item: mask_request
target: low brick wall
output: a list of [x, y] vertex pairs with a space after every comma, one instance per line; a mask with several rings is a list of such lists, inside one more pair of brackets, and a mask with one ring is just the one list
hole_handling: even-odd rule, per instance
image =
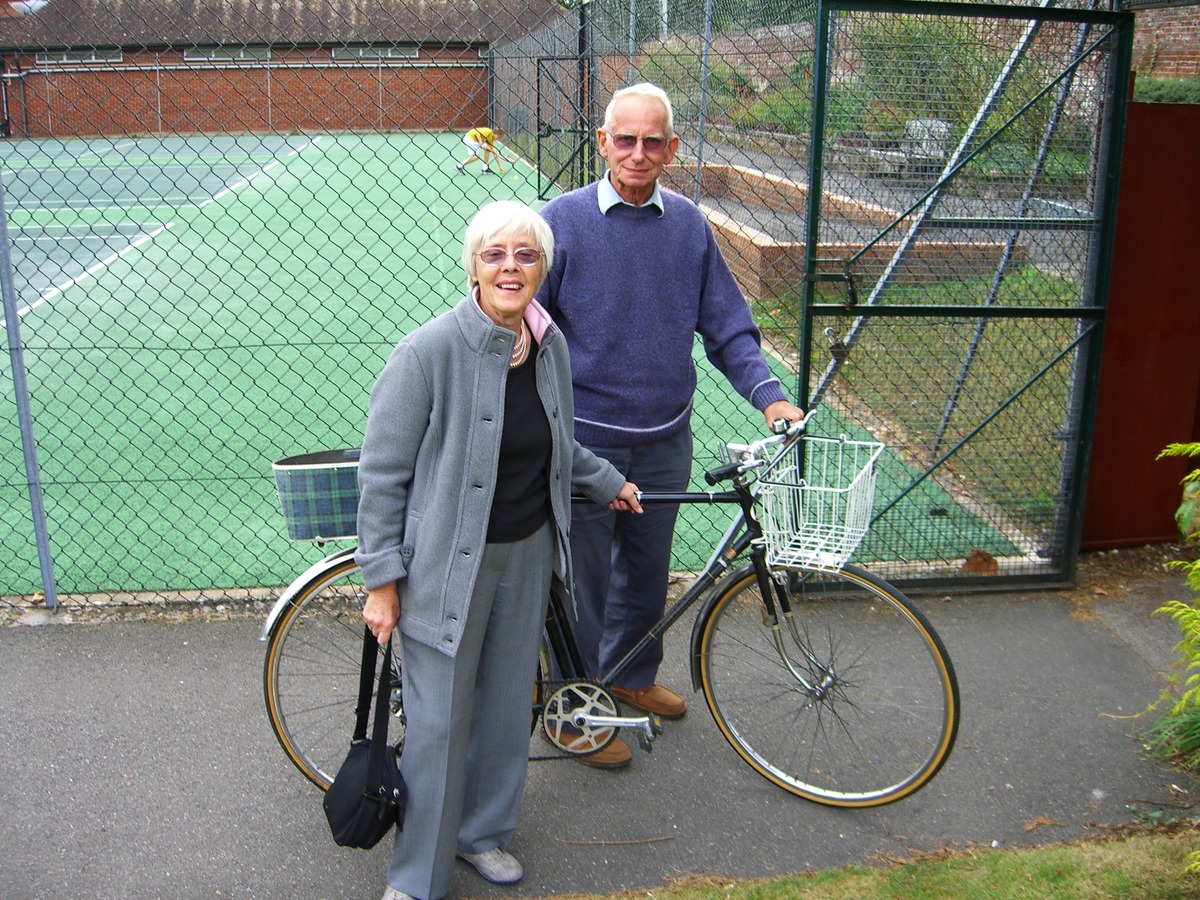
[[[754, 299], [772, 299], [802, 292], [806, 243], [782, 241], [757, 228], [735, 220], [703, 202], [701, 206], [713, 228], [718, 243], [744, 293]], [[701, 178], [701, 194], [711, 197], [726, 197], [747, 207], [759, 206], [778, 212], [802, 214], [808, 204], [808, 186], [782, 177], [732, 165], [705, 165]], [[917, 240], [906, 250], [905, 263], [895, 274], [896, 284], [932, 283], [946, 279], [949, 272], [973, 273], [996, 265], [1004, 248], [1002, 242]], [[824, 206], [845, 223], [883, 227], [893, 222], [899, 211], [849, 197], [828, 193]], [[856, 262], [855, 273], [863, 282], [876, 280], [899, 248], [897, 239], [876, 243]], [[676, 164], [664, 171], [663, 184], [688, 196], [696, 176], [694, 165]], [[819, 246], [822, 259], [845, 260], [862, 249], [860, 244], [828, 243]], [[1025, 247], [1018, 245], [1011, 255], [1012, 262], [1020, 263], [1027, 258]], [[898, 236], [904, 232], [904, 222], [893, 232]]]
[[328, 50], [278, 49], [266, 65], [186, 61], [183, 50], [126, 52], [120, 63], [94, 67], [38, 66], [34, 54], [3, 57], [5, 71], [21, 73], [6, 83], [6, 108], [11, 136], [23, 138], [117, 136], [132, 134], [164, 134], [368, 130], [463, 130], [487, 119], [487, 69], [474, 48], [422, 48], [421, 60], [373, 66], [333, 61]]

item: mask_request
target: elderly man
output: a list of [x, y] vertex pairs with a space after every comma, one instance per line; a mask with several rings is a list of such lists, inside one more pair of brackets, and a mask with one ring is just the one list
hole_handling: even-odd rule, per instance
[[[679, 149], [669, 97], [653, 84], [637, 84], [614, 93], [596, 139], [609, 170], [602, 180], [552, 199], [541, 211], [556, 236], [555, 260], [538, 296], [566, 337], [571, 354], [576, 438], [648, 492], [686, 490], [692, 461], [691, 409], [697, 379], [692, 354], [694, 334], [700, 333], [708, 359], [770, 423], [778, 419], [798, 420], [803, 414], [787, 397], [766, 363], [748, 305], [717, 246], [710, 225], [693, 202], [658, 185], [658, 177]], [[582, 508], [574, 510], [571, 537], [581, 651], [590, 674], [601, 675], [643, 637], [664, 610], [677, 505], [654, 504], [635, 518]], [[687, 711], [683, 697], [655, 681], [662, 656], [661, 642], [645, 653], [614, 685], [614, 694], [629, 706], [676, 719]], [[599, 753], [580, 759], [587, 764], [611, 769], [629, 764], [629, 746], [617, 739]]]

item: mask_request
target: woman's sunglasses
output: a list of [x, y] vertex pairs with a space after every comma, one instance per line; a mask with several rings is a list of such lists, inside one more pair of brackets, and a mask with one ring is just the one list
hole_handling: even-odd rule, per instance
[[[512, 252], [512, 256], [519, 265], [525, 267], [531, 267], [538, 264], [542, 256], [541, 252], [533, 248], [525, 247], [519, 247]], [[478, 252], [478, 256], [487, 265], [500, 265], [504, 263], [510, 254], [506, 249], [498, 247], [490, 247]]]

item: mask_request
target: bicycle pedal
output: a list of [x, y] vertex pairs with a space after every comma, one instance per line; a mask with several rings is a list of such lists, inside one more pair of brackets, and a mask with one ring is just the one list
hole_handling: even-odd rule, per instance
[[647, 752], [651, 752], [654, 739], [658, 736], [664, 733], [660, 717], [655, 714], [648, 714], [646, 718], [646, 722], [642, 727], [637, 729], [638, 742], [641, 749]]

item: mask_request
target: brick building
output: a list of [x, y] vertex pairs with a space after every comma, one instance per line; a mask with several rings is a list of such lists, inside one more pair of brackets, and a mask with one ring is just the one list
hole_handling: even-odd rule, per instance
[[1187, 5], [1140, 10], [1136, 14], [1133, 67], [1138, 74], [1158, 78], [1200, 78], [1200, 6]]
[[297, 0], [265, 0], [254, 5], [234, 0], [123, 0], [23, 0], [0, 5], [0, 114], [8, 134], [16, 137], [344, 129], [465, 128], [487, 119], [488, 94], [486, 52], [494, 41], [537, 25], [560, 9], [552, 0], [479, 0], [459, 3], [388, 0], [357, 5], [352, 2], [308, 3]]

